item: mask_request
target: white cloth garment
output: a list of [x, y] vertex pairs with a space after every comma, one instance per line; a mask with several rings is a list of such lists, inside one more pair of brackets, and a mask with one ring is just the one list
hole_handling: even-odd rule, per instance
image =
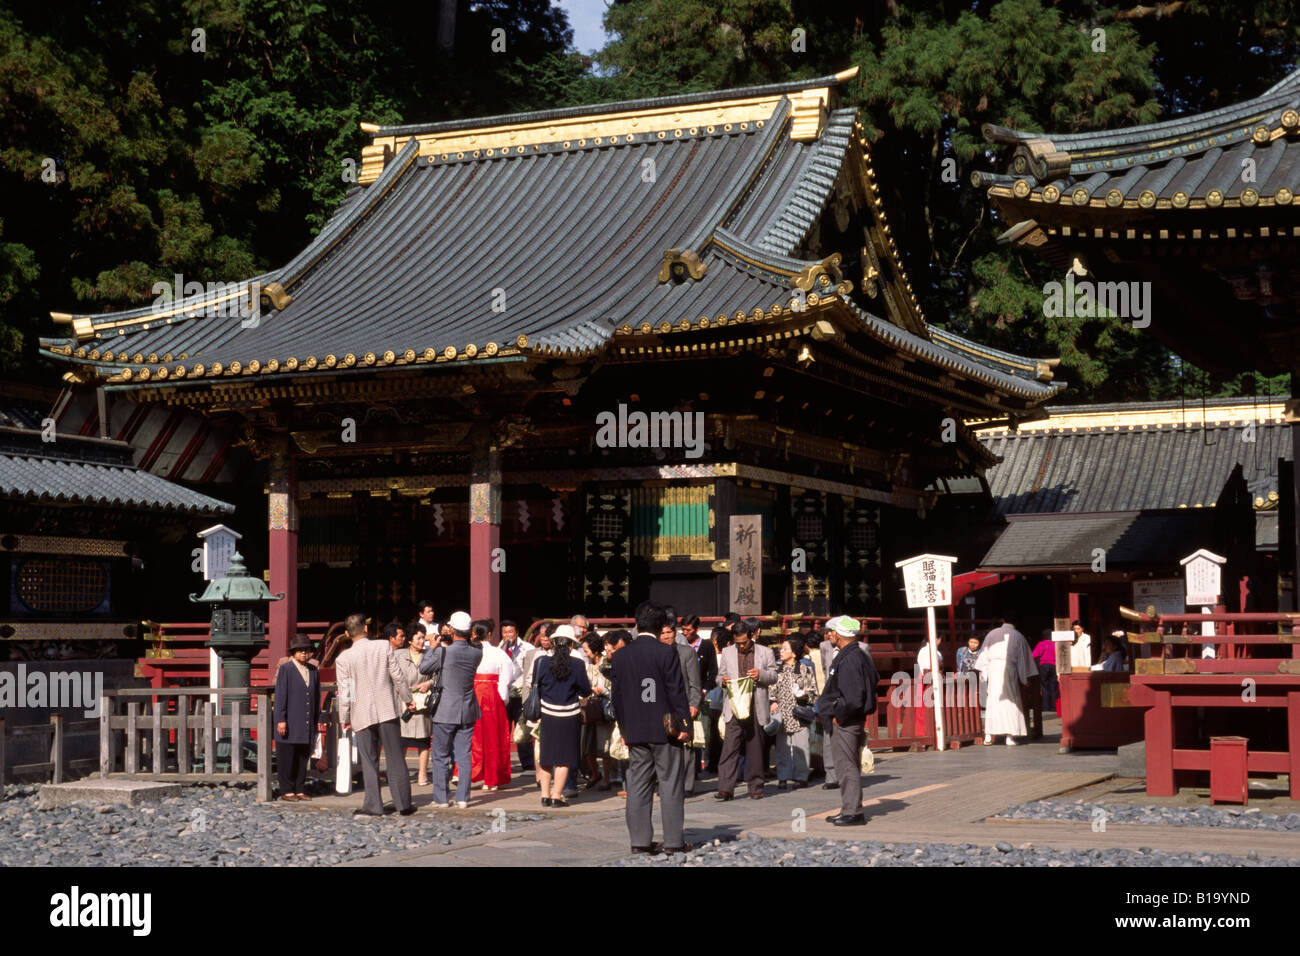
[[[930, 650], [928, 640], [919, 650], [916, 661], [919, 670], [923, 677], [929, 675], [931, 670]], [[938, 661], [941, 672], [943, 664], [943, 656], [942, 651], [938, 651]]]
[[476, 674], [489, 674], [498, 676], [498, 691], [503, 702], [508, 702], [510, 689], [514, 672], [514, 665], [509, 656], [505, 651], [484, 641], [482, 647], [483, 653], [482, 658], [476, 670]]
[[985, 735], [1002, 735], [1025, 736], [1028, 730], [1020, 694], [1020, 684], [1027, 684], [1030, 677], [1038, 673], [1027, 641], [1018, 631], [1008, 624], [989, 632], [973, 666], [987, 680], [987, 709], [985, 723]]
[[1091, 636], [1085, 631], [1073, 644], [1071, 650], [1071, 667], [1075, 670], [1089, 670], [1093, 665], [1091, 650]]

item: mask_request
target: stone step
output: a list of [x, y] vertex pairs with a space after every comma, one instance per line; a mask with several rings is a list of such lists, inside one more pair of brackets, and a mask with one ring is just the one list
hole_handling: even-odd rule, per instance
[[160, 802], [168, 798], [181, 796], [182, 786], [174, 783], [120, 779], [87, 778], [79, 781], [42, 785], [38, 799], [39, 809], [46, 809], [73, 804], [109, 804], [134, 807]]

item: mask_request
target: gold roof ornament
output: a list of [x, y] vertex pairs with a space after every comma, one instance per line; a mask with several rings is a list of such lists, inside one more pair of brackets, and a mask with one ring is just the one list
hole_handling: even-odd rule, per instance
[[690, 249], [680, 250], [673, 248], [664, 251], [662, 263], [658, 275], [658, 282], [663, 283], [671, 281], [679, 285], [688, 279], [699, 280], [706, 274], [707, 266], [696, 252]]

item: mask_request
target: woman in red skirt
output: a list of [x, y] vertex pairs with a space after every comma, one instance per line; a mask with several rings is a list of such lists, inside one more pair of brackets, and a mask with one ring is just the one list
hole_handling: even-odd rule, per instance
[[507, 653], [490, 642], [490, 629], [482, 622], [474, 624], [473, 635], [476, 643], [481, 643], [483, 655], [475, 676], [473, 687], [483, 716], [475, 723], [471, 751], [471, 783], [483, 783], [485, 791], [494, 791], [510, 782], [511, 770], [511, 743], [507, 706], [514, 665]]

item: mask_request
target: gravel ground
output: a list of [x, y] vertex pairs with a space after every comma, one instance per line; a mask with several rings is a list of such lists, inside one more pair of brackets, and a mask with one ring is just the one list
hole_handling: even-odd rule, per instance
[[681, 856], [632, 856], [609, 865], [618, 866], [767, 866], [795, 867], [814, 866], [1016, 866], [1050, 867], [1075, 866], [1145, 867], [1262, 866], [1300, 866], [1300, 860], [1260, 859], [1254, 850], [1245, 859], [1222, 854], [1170, 853], [1147, 848], [1074, 850], [1037, 847], [1018, 849], [1004, 842], [992, 847], [941, 844], [883, 843], [872, 841], [842, 842], [819, 838], [770, 840], [748, 835], [744, 839], [708, 844]]
[[[488, 831], [502, 817], [440, 817], [423, 807], [412, 817], [354, 818], [349, 811], [298, 812], [278, 803], [258, 804], [251, 789], [216, 786], [187, 787], [183, 797], [135, 809], [116, 805], [80, 805], [38, 810], [36, 785], [6, 785], [0, 807], [0, 866], [66, 865], [135, 866], [244, 866], [325, 865], [361, 859], [398, 850], [450, 843]], [[512, 830], [543, 818], [542, 814], [505, 814], [505, 826]]]
[[1257, 808], [1182, 807], [1049, 801], [1038, 801], [1009, 807], [997, 816], [1003, 818], [1089, 822], [1099, 821], [1118, 824], [1154, 824], [1178, 826], [1224, 827], [1261, 830], [1300, 831], [1300, 813], [1277, 814], [1264, 812]]

